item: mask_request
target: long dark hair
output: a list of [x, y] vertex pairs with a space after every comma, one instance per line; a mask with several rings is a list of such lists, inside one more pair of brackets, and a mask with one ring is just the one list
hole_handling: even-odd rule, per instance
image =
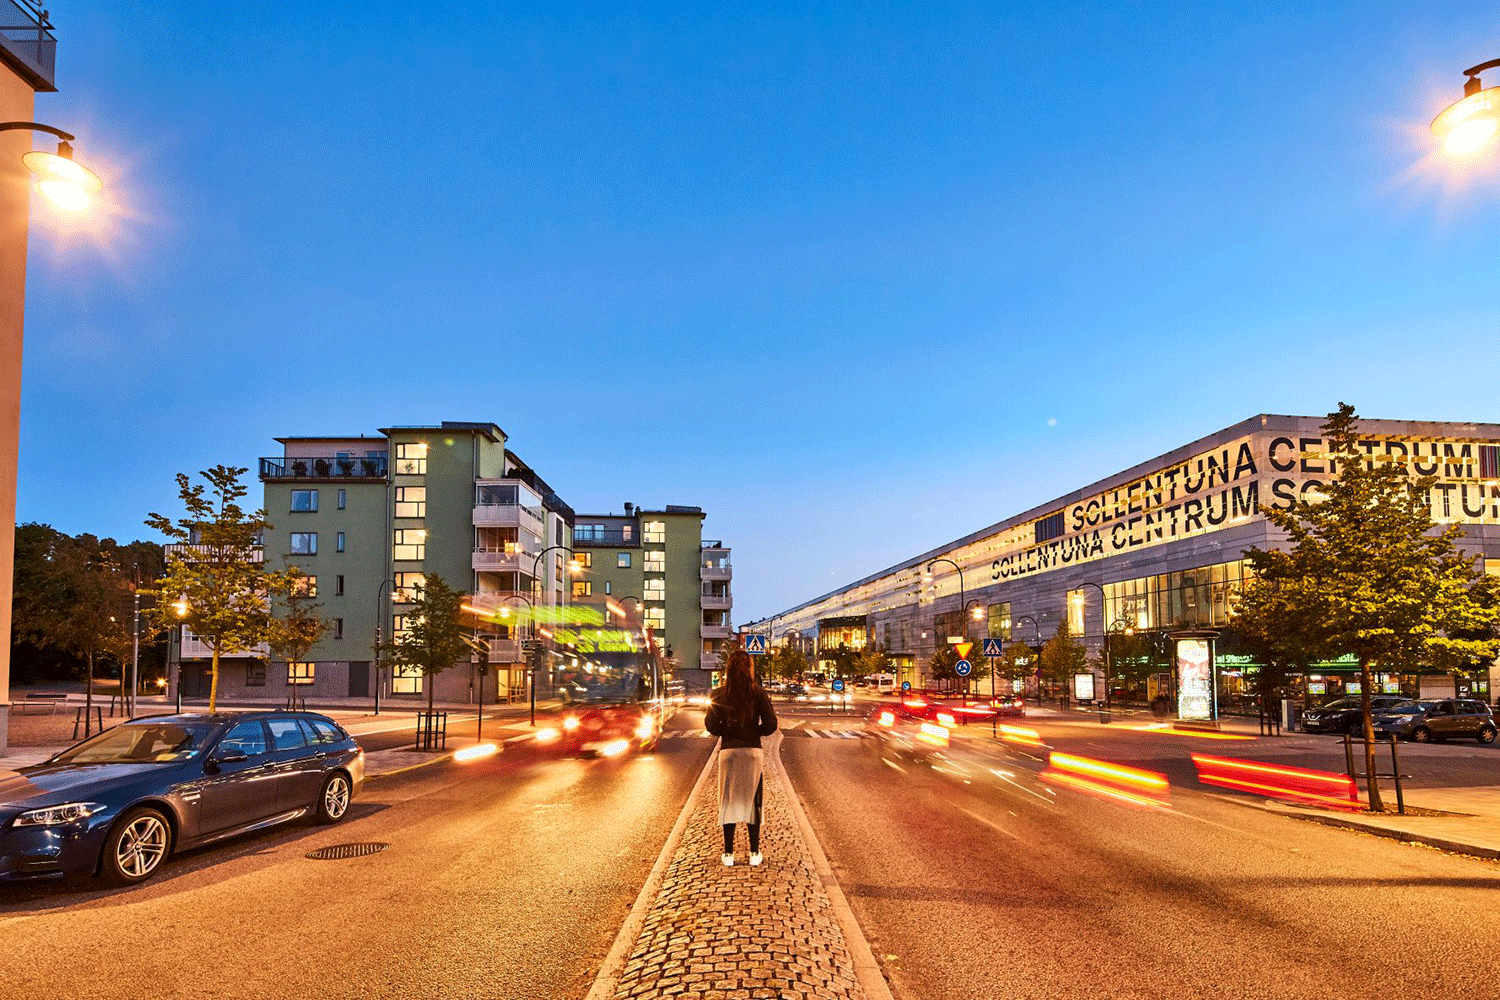
[[744, 725], [755, 712], [758, 705], [759, 687], [755, 679], [753, 658], [744, 649], [737, 649], [730, 655], [727, 666], [727, 674], [722, 701], [727, 718], [734, 724]]

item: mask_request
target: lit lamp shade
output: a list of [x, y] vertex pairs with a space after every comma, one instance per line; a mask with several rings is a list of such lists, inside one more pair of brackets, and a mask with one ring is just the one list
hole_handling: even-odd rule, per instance
[[1431, 126], [1432, 133], [1442, 140], [1448, 152], [1463, 155], [1474, 153], [1490, 142], [1500, 131], [1500, 87], [1490, 87], [1469, 95], [1451, 105], [1435, 118]]
[[41, 151], [32, 151], [23, 155], [22, 159], [27, 168], [37, 176], [36, 189], [60, 208], [70, 211], [79, 211], [87, 207], [90, 202], [90, 196], [102, 189], [102, 182], [95, 174], [68, 158], [57, 154]]

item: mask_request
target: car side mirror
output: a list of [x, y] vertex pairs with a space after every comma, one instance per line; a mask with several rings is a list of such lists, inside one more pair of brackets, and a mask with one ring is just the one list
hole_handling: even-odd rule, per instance
[[221, 764], [242, 762], [248, 759], [247, 755], [235, 748], [227, 751], [217, 753], [208, 760], [209, 769], [216, 772]]

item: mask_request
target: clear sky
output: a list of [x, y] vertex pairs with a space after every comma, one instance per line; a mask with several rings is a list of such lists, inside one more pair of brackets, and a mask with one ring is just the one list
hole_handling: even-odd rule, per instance
[[38, 204], [32, 224], [18, 518], [121, 538], [144, 537], [148, 509], [175, 510], [174, 473], [276, 453], [273, 436], [362, 432], [447, 419], [492, 421], [578, 511], [695, 503], [710, 512], [704, 532], [734, 546], [736, 622], [782, 609], [1259, 412], [1324, 414], [1345, 398], [1370, 417], [1500, 421], [1496, 368], [1500, 155], [1462, 171], [1433, 156], [1426, 123], [1461, 92], [1462, 68], [1500, 55], [1500, 25], [1473, 6], [1422, 3], [870, 5], [720, 9], [641, 5], [114, 4], [56, 0], [59, 94], [38, 96], [37, 119], [77, 133], [77, 156], [104, 176], [111, 205], [71, 226]]

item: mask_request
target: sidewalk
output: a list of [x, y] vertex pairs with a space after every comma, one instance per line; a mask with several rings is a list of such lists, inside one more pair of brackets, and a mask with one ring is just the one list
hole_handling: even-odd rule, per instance
[[[1260, 804], [1268, 811], [1306, 821], [1358, 831], [1402, 841], [1475, 856], [1500, 859], [1500, 789], [1492, 785], [1467, 788], [1419, 788], [1404, 790], [1405, 803], [1409, 809], [1438, 811], [1444, 815], [1409, 815], [1335, 812], [1270, 800]], [[1387, 807], [1395, 808], [1394, 790], [1382, 788]]]
[[[722, 833], [718, 821], [716, 758], [685, 808], [692, 812], [655, 894], [643, 891], [645, 918], [625, 952], [616, 944], [617, 968], [607, 960], [589, 998], [618, 1000], [709, 1000], [748, 1000], [766, 997], [830, 1000], [881, 1000], [888, 992], [875, 996], [862, 989], [851, 953], [861, 948], [874, 968], [862, 939], [851, 950], [820, 867], [821, 851], [806, 841], [779, 761], [780, 737], [766, 741], [762, 867], [749, 868], [747, 832], [739, 829], [735, 867], [721, 865]], [[837, 906], [848, 908], [834, 883]]]

